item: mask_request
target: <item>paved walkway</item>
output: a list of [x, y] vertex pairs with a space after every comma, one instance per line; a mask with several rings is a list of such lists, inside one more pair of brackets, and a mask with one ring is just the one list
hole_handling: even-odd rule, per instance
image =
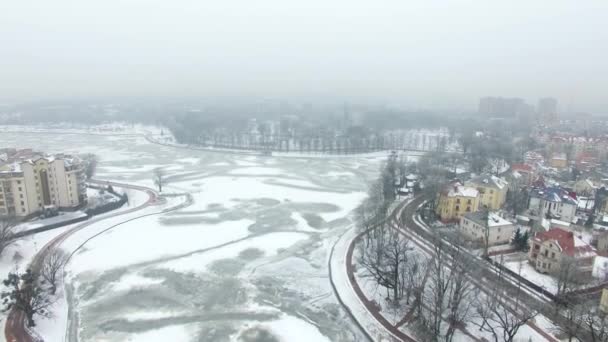
[[[127, 188], [145, 192], [148, 196], [147, 201], [136, 207], [115, 212], [113, 215], [104, 215], [94, 218], [60, 234], [47, 243], [34, 257], [29, 267], [35, 272], [40, 269], [47, 254], [51, 252], [70, 236], [77, 232], [105, 219], [128, 214], [159, 203], [158, 195], [154, 190], [144, 187], [114, 182], [96, 181], [89, 181], [95, 183], [102, 185], [111, 185], [115, 187]], [[20, 310], [14, 309], [10, 311], [5, 324], [5, 337], [7, 342], [36, 342], [43, 340], [27, 327], [27, 316]]]

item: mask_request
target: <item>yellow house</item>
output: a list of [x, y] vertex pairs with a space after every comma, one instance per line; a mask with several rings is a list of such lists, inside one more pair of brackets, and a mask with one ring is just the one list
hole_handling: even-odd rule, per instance
[[475, 177], [465, 183], [466, 186], [473, 187], [478, 190], [480, 199], [480, 207], [486, 207], [491, 210], [498, 210], [505, 204], [508, 187], [508, 182], [501, 178], [491, 175], [482, 175]]
[[567, 168], [568, 164], [567, 158], [565, 153], [555, 153], [552, 157], [550, 161], [550, 163], [551, 167], [559, 169]]
[[600, 307], [599, 305], [600, 310], [604, 312], [604, 313], [608, 313], [608, 289], [606, 288], [605, 287], [602, 291], [600, 303]]
[[445, 222], [459, 220], [464, 214], [477, 211], [479, 208], [479, 194], [478, 190], [472, 187], [464, 186], [459, 182], [452, 182], [444, 187], [439, 194], [437, 204], [435, 211], [441, 221]]

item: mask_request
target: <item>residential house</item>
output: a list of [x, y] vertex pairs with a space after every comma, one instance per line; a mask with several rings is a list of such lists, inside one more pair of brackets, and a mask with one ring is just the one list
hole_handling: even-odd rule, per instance
[[479, 208], [480, 198], [478, 190], [473, 187], [469, 187], [462, 185], [460, 182], [456, 181], [445, 186], [439, 193], [435, 211], [442, 222], [456, 221], [460, 219], [464, 214], [477, 211]]
[[573, 191], [578, 195], [576, 196], [591, 196], [595, 193], [596, 187], [592, 181], [588, 179], [582, 179], [574, 183], [573, 187]]
[[545, 188], [536, 188], [531, 191], [530, 192], [528, 209], [530, 210], [530, 214], [539, 218], [551, 217], [567, 222], [574, 222], [576, 215], [576, 211], [578, 204], [577, 200], [574, 194], [560, 187], [549, 187]]
[[601, 294], [601, 296], [599, 308], [602, 312], [607, 313], [608, 313], [608, 288], [603, 288]]
[[524, 154], [524, 163], [535, 167], [544, 164], [544, 157], [539, 153], [535, 151], [529, 151]]
[[496, 213], [492, 212], [479, 211], [477, 212], [465, 214], [461, 219], [459, 227], [461, 233], [468, 239], [474, 241], [478, 241], [485, 243], [486, 235], [488, 238], [488, 245], [490, 246], [510, 243], [516, 229], [514, 224], [506, 220]]
[[577, 273], [583, 275], [590, 275], [592, 271], [595, 258], [597, 254], [593, 247], [574, 235], [574, 233], [560, 228], [552, 228], [550, 230], [536, 233], [532, 238], [530, 242], [530, 249], [528, 253], [528, 257], [529, 261], [538, 272], [545, 273], [555, 273], [559, 271], [561, 266], [564, 262], [575, 262]]
[[565, 153], [554, 153], [550, 161], [550, 166], [554, 168], [561, 169], [565, 168], [568, 166], [568, 162], [567, 157]]
[[508, 188], [508, 184], [504, 179], [491, 175], [481, 175], [471, 179], [465, 183], [466, 186], [473, 187], [477, 189], [480, 195], [480, 207], [485, 207], [491, 210], [498, 210], [505, 204]]
[[513, 179], [507, 179], [509, 182], [509, 188], [512, 190], [516, 189], [517, 185], [522, 186], [530, 186], [536, 178], [536, 170], [531, 166], [527, 164], [512, 164], [511, 167], [511, 172], [509, 176]]

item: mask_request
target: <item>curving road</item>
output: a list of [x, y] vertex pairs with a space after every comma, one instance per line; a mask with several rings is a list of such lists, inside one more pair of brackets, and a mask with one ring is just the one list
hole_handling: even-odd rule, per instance
[[[475, 276], [471, 276], [470, 279], [478, 288], [485, 292], [497, 287], [504, 289], [503, 296], [501, 303], [511, 310], [514, 300], [508, 294], [518, 294], [521, 299], [520, 306], [523, 302], [531, 309], [536, 309], [540, 313], [554, 320], [559, 320], [560, 316], [556, 316], [553, 308], [545, 298], [530, 289], [519, 290], [518, 285], [524, 288], [523, 284], [518, 284], [516, 279], [505, 276], [499, 276], [495, 267], [484, 260], [470, 253], [465, 254], [467, 261], [471, 268], [480, 272]], [[426, 197], [420, 196], [405, 206], [401, 206], [391, 214], [391, 223], [392, 227], [398, 229], [401, 233], [410, 238], [412, 242], [418, 245], [423, 249], [432, 252], [434, 245], [435, 237], [433, 233], [425, 228], [417, 219], [418, 213], [418, 208], [426, 201]], [[553, 342], [559, 341], [535, 324], [533, 321], [529, 321], [527, 325], [548, 341]], [[448, 255], [458, 253], [457, 248], [448, 241], [444, 239], [445, 242], [444, 246], [449, 251]]]
[[[69, 237], [75, 233], [107, 218], [120, 216], [135, 212], [150, 206], [155, 205], [160, 203], [158, 193], [152, 189], [146, 187], [114, 182], [92, 180], [88, 182], [100, 185], [111, 185], [114, 187], [126, 188], [145, 192], [148, 196], [147, 201], [140, 205], [129, 209], [118, 212], [113, 215], [104, 215], [94, 218], [76, 226], [75, 227], [60, 234], [47, 243], [34, 257], [29, 267], [32, 271], [37, 272], [41, 269], [44, 260], [47, 254], [59, 246]], [[27, 319], [25, 314], [19, 310], [14, 309], [10, 311], [5, 324], [5, 337], [7, 342], [36, 342], [43, 340], [27, 327]]]
[[[433, 252], [435, 236], [416, 220], [418, 207], [426, 201], [425, 196], [419, 196], [410, 201], [401, 202], [392, 212], [388, 218], [389, 225], [398, 231], [431, 256]], [[399, 329], [400, 324], [394, 325], [385, 319], [374, 304], [369, 301], [356, 281], [353, 254], [356, 244], [367, 232], [361, 232], [352, 239], [348, 246], [346, 261], [346, 268], [350, 284], [359, 299], [374, 318], [377, 324], [381, 326], [399, 340], [409, 342], [414, 342], [417, 340]], [[468, 259], [472, 266], [480, 272], [480, 279], [473, 279], [475, 285], [485, 291], [499, 285], [512, 291], [516, 290], [515, 285], [500, 278], [490, 264], [473, 255], [468, 255]], [[546, 309], [552, 309], [538, 296], [523, 290], [522, 295], [526, 304], [535, 308], [541, 308], [541, 313], [553, 318]], [[528, 326], [544, 337], [548, 342], [558, 342], [555, 338], [540, 328], [533, 322], [529, 322]], [[503, 298], [502, 304], [510, 306], [511, 302], [510, 298]], [[471, 335], [465, 328], [461, 330], [474, 340], [478, 340], [475, 336]], [[449, 249], [456, 247], [446, 242], [445, 247]], [[406, 315], [404, 321], [408, 320]]]

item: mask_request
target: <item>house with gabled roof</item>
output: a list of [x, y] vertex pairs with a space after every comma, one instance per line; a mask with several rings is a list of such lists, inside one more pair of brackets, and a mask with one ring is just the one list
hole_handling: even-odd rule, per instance
[[530, 191], [528, 208], [533, 216], [537, 216], [539, 218], [555, 218], [567, 222], [573, 222], [576, 217], [576, 210], [578, 206], [578, 202], [575, 194], [560, 187], [548, 187], [544, 188], [535, 188]]
[[473, 187], [479, 191], [480, 197], [480, 207], [485, 207], [491, 210], [498, 210], [504, 205], [508, 189], [508, 185], [507, 181], [501, 178], [491, 175], [482, 174], [471, 179], [465, 183], [466, 186]]
[[438, 196], [437, 204], [435, 211], [441, 221], [446, 222], [459, 220], [464, 214], [477, 211], [479, 208], [479, 191], [475, 188], [462, 185], [459, 181], [453, 181], [442, 188]]
[[566, 260], [570, 260], [576, 264], [577, 274], [591, 274], [593, 267], [594, 260], [597, 254], [595, 249], [572, 232], [559, 228], [553, 228], [546, 231], [536, 233], [530, 241], [530, 249], [528, 253], [528, 257], [529, 261], [536, 270], [542, 273], [555, 273], [559, 271], [561, 266]]

